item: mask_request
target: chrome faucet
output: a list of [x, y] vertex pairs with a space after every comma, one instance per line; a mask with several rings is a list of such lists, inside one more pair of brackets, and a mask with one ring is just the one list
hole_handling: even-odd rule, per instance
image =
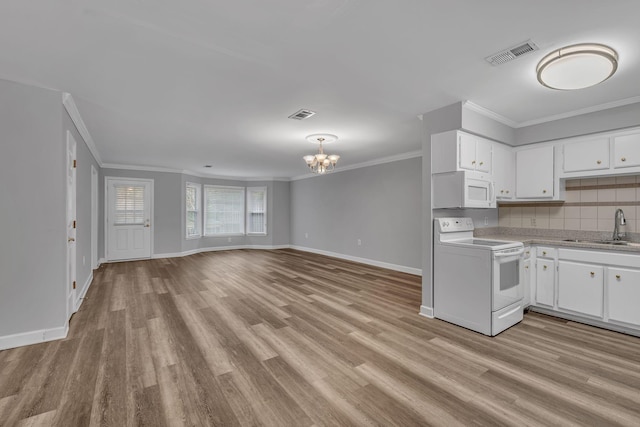
[[623, 213], [622, 209], [618, 208], [615, 213], [614, 218], [614, 229], [613, 233], [612, 240], [617, 241], [622, 239], [620, 238], [624, 236], [624, 232], [621, 237], [620, 232], [619, 227], [626, 224], [626, 220], [624, 216], [624, 211]]

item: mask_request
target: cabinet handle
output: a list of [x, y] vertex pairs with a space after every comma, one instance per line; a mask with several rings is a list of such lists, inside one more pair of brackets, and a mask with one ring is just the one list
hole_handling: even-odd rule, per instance
[[526, 251], [526, 254], [527, 256], [530, 255], [530, 251]]
[[543, 268], [543, 270], [546, 270], [547, 269], [547, 265], [544, 265]]
[[528, 269], [529, 269], [529, 266], [526, 266], [523, 268]]
[[622, 162], [625, 162], [626, 160], [625, 156], [624, 158], [623, 156], [621, 159]]
[[621, 275], [617, 274], [615, 275], [616, 279], [619, 279], [617, 280], [621, 279]]
[[474, 165], [476, 164], [476, 161], [475, 160], [470, 163]]
[[594, 272], [590, 272], [590, 276], [593, 277], [594, 277], [595, 273]]
[[601, 160], [597, 160], [597, 164], [600, 165], [602, 163]]
[[543, 190], [542, 193], [545, 194], [547, 193], [547, 190]]
[[545, 251], [542, 252], [543, 256], [546, 256], [547, 252]]
[[509, 190], [506, 190], [506, 193], [509, 194]]
[[481, 161], [479, 164], [480, 164], [481, 166], [485, 163]]
[[501, 192], [502, 195], [505, 191], [506, 190], [504, 190], [499, 191]]

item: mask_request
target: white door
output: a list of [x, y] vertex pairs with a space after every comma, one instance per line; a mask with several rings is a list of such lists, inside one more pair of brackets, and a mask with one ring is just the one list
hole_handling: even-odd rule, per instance
[[153, 181], [132, 179], [106, 178], [107, 210], [106, 220], [107, 228], [107, 251], [106, 256], [108, 260], [122, 260], [150, 258], [151, 254], [151, 197]]
[[98, 268], [98, 173], [94, 165], [91, 165], [91, 268], [94, 269]]
[[67, 130], [67, 183], [66, 206], [67, 240], [67, 319], [69, 319], [76, 309], [75, 303], [76, 299], [76, 150], [77, 144], [71, 133]]

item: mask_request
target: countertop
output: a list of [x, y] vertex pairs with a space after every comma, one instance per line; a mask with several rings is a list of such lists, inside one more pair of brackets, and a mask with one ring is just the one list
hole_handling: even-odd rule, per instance
[[481, 237], [487, 239], [514, 241], [519, 241], [525, 244], [558, 246], [574, 248], [631, 253], [636, 253], [640, 255], [640, 242], [634, 241], [636, 236], [632, 235], [628, 245], [611, 245], [592, 242], [569, 242], [564, 240], [568, 239], [585, 240], [602, 240], [611, 239], [608, 235], [603, 236], [594, 232], [578, 232], [560, 231], [551, 235], [540, 230], [530, 231], [533, 229], [521, 229], [502, 227], [493, 227], [495, 228], [476, 229], [474, 236]]

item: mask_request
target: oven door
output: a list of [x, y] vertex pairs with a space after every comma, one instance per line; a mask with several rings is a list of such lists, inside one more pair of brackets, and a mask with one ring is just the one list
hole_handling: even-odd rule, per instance
[[523, 260], [524, 248], [518, 248], [516, 249], [507, 249], [498, 251], [494, 251], [492, 256], [493, 262], [493, 300], [492, 307], [493, 311], [499, 310], [509, 305], [522, 300], [524, 293], [521, 272], [521, 267]]

